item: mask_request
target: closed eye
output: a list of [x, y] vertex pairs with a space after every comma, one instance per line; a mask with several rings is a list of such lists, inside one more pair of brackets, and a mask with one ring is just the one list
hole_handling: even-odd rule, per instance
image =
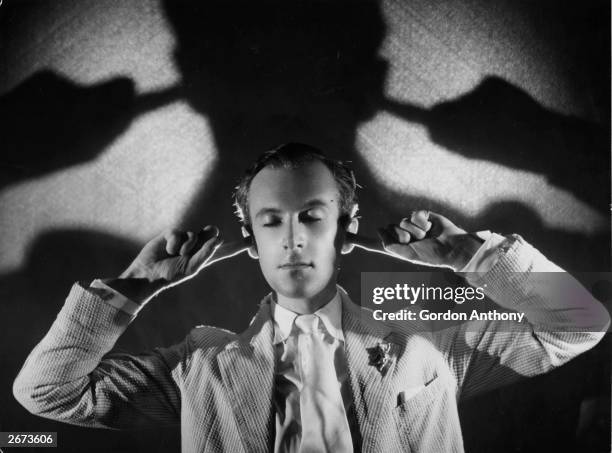
[[301, 219], [302, 222], [307, 223], [313, 223], [321, 220], [323, 219], [312, 216], [303, 216]]
[[310, 209], [310, 210], [300, 213], [299, 218], [301, 222], [308, 223], [312, 223], [320, 221], [324, 218], [324, 211], [320, 209]]
[[274, 227], [279, 225], [282, 223], [282, 219], [280, 217], [274, 216], [267, 216], [263, 218], [262, 226], [267, 227]]
[[272, 219], [266, 219], [262, 225], [264, 227], [272, 227], [280, 225], [282, 223], [280, 219], [276, 218]]

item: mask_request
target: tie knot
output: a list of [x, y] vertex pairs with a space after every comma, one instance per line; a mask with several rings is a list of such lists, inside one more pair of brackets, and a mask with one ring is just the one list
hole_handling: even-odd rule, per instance
[[298, 329], [300, 333], [311, 333], [317, 330], [318, 320], [319, 319], [316, 315], [312, 314], [307, 314], [305, 315], [299, 315], [295, 320], [295, 324]]

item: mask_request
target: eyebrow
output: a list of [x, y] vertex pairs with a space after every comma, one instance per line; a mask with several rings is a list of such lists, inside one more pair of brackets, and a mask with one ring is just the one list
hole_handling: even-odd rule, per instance
[[[307, 209], [315, 207], [327, 207], [329, 203], [327, 203], [321, 199], [317, 198], [316, 199], [312, 199], [308, 201], [303, 205], [301, 209]], [[273, 207], [263, 207], [255, 214], [254, 218], [258, 218], [268, 214], [277, 214], [281, 212], [281, 209]]]

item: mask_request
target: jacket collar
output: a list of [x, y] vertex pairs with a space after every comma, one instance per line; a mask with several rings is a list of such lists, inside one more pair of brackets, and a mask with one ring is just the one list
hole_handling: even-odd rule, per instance
[[[327, 332], [334, 338], [344, 342], [344, 337], [342, 329], [342, 305], [339, 290], [337, 290], [333, 298], [326, 304], [314, 313], [322, 322]], [[271, 302], [271, 314], [274, 321], [274, 344], [277, 344], [288, 339], [292, 332], [295, 320], [299, 315], [293, 312], [288, 309], [283, 307], [273, 300]]]

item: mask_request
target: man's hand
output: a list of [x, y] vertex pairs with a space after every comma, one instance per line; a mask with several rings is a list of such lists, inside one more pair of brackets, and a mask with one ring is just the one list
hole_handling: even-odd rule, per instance
[[249, 244], [245, 242], [239, 242], [223, 245], [217, 228], [213, 226], [207, 226], [199, 232], [171, 230], [163, 233], [153, 239], [146, 244], [134, 260], [118, 279], [104, 280], [106, 284], [130, 299], [137, 303], [142, 304], [159, 292], [193, 277], [201, 270], [209, 264], [238, 254], [247, 249]]
[[382, 241], [384, 250], [392, 255], [412, 262], [431, 266], [448, 267], [456, 271], [463, 269], [481, 245], [481, 242], [443, 216], [424, 210], [412, 211], [410, 218], [403, 218], [399, 224], [391, 224], [384, 228], [379, 229], [379, 235]]
[[432, 266], [448, 267], [456, 271], [462, 270], [483, 243], [462, 229], [443, 216], [424, 210], [412, 211], [410, 218], [405, 218], [398, 224], [392, 224], [379, 229], [380, 241], [350, 233], [346, 235], [347, 240], [356, 246], [369, 251], [386, 254], [416, 263]]
[[195, 275], [203, 268], [216, 249], [222, 242], [217, 227], [207, 226], [198, 233], [190, 231], [183, 232], [176, 230], [172, 230], [165, 232], [148, 242], [128, 268], [121, 274], [120, 278], [135, 278], [144, 279], [150, 282], [162, 282], [168, 285], [178, 283]]

